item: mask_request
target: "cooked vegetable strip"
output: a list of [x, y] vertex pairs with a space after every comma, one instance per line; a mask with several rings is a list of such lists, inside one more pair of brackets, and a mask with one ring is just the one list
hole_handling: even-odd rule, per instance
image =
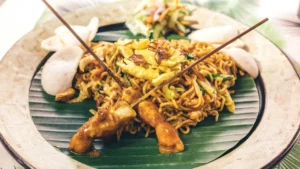
[[125, 72], [123, 76], [125, 80], [129, 87], [130, 86], [131, 88], [132, 84], [130, 82], [128, 77], [126, 73]]
[[229, 112], [234, 113], [235, 111], [235, 105], [228, 91], [227, 89], [224, 95], [225, 99], [226, 99], [225, 104], [226, 107]]
[[175, 72], [167, 72], [169, 73], [164, 73], [162, 74], [158, 77], [152, 80], [152, 84], [155, 86], [158, 86], [160, 84], [164, 81], [170, 78], [175, 75]]
[[224, 81], [229, 80], [231, 80], [235, 77], [232, 75], [228, 75], [216, 74], [212, 74], [212, 76], [214, 79], [218, 78], [218, 77], [223, 79]]
[[200, 81], [201, 88], [202, 86], [206, 92], [212, 97], [216, 97], [216, 89], [207, 81], [209, 80], [203, 79], [203, 81]]
[[184, 150], [184, 146], [176, 130], [171, 124], [167, 122], [163, 115], [159, 113], [158, 108], [153, 102], [149, 101], [142, 101], [138, 106], [138, 111], [139, 115], [142, 119], [144, 121], [148, 124], [155, 128], [156, 133], [158, 140], [160, 154], [170, 154], [182, 151]]

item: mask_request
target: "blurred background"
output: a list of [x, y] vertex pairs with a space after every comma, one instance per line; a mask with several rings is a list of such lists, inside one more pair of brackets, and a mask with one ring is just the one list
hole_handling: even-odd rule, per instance
[[[223, 13], [247, 25], [252, 25], [261, 19], [266, 17], [270, 18], [271, 21], [259, 28], [259, 31], [289, 56], [296, 68], [300, 71], [300, 7], [300, 0], [181, 0], [181, 2], [192, 4]], [[0, 0], [0, 61], [5, 54], [18, 39], [37, 26], [54, 17], [49, 10], [47, 10], [41, 0]], [[91, 6], [95, 6], [100, 4], [111, 3], [125, 0], [48, 0], [49, 3], [53, 5], [58, 12], [62, 14], [73, 11], [80, 8], [85, 8]], [[300, 143], [298, 142], [293, 149], [282, 162], [277, 165], [276, 168], [300, 168]], [[0, 143], [0, 169], [9, 169], [22, 168], [6, 150]]]

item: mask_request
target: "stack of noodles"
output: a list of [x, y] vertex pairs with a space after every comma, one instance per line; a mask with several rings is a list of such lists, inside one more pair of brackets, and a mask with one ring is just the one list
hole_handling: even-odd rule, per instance
[[[231, 57], [224, 52], [218, 52], [196, 66], [181, 77], [175, 79], [170, 83], [162, 88], [154, 92], [148, 99], [155, 103], [159, 108], [159, 112], [163, 114], [169, 123], [184, 134], [188, 134], [191, 126], [195, 126], [209, 116], [214, 116], [217, 122], [220, 112], [225, 109], [234, 114], [235, 106], [230, 94], [234, 92], [228, 89], [233, 86], [237, 78], [237, 74], [243, 75], [244, 73], [236, 67], [236, 63]], [[119, 77], [130, 86], [139, 91], [142, 95], [145, 94], [192, 63], [215, 49], [213, 45], [201, 42], [190, 42], [186, 40], [175, 40], [169, 41], [162, 39], [151, 40], [145, 39], [139, 40], [120, 40], [115, 43], [101, 42], [92, 44], [92, 49], [115, 73]], [[103, 107], [110, 108], [122, 97], [122, 90], [119, 86], [88, 52], [86, 53], [80, 62], [78, 71], [75, 77], [76, 83], [75, 88], [80, 91], [79, 96], [69, 101], [70, 103], [81, 102], [86, 99], [93, 98], [96, 102], [97, 108]], [[146, 137], [155, 130], [145, 123], [138, 116], [117, 132], [118, 140], [120, 137], [121, 133], [125, 131], [134, 134], [143, 129]], [[94, 114], [96, 110], [89, 110]]]

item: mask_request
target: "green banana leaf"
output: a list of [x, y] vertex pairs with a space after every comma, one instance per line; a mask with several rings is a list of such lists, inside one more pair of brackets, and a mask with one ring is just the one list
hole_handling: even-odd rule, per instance
[[[116, 136], [109, 140], [103, 140], [99, 139], [95, 140], [94, 145], [96, 149], [100, 150], [102, 156], [96, 157], [90, 157], [86, 155], [78, 155], [74, 154], [68, 150], [69, 141], [71, 137], [82, 124], [88, 120], [92, 115], [88, 110], [95, 107], [95, 102], [92, 100], [88, 100], [81, 103], [71, 104], [55, 102], [54, 97], [47, 94], [43, 91], [41, 84], [41, 74], [39, 70], [33, 79], [30, 89], [30, 109], [33, 121], [44, 138], [61, 152], [83, 163], [96, 168], [108, 168], [112, 169], [123, 168], [137, 169], [144, 168], [172, 168], [176, 169], [185, 168], [183, 169], [191, 168], [205, 164], [218, 158], [236, 147], [245, 139], [246, 139], [257, 120], [259, 116], [260, 102], [260, 96], [254, 80], [248, 74], [243, 77], [239, 77], [234, 88], [235, 92], [232, 97], [236, 105], [236, 111], [234, 114], [226, 111], [220, 113], [219, 121], [215, 121], [214, 117], [210, 117], [206, 119], [197, 126], [192, 128], [188, 135], [179, 134], [185, 146], [185, 150], [181, 153], [170, 155], [163, 155], [159, 153], [156, 136], [152, 134], [147, 138], [144, 137], [145, 132], [141, 131], [134, 135], [126, 133], [122, 134], [120, 141], [116, 141]], [[134, 39], [142, 37], [134, 36], [120, 24], [110, 26], [103, 28], [99, 28], [99, 32], [93, 41], [115, 41], [121, 38], [130, 38]], [[180, 39], [181, 37], [174, 35], [170, 35], [168, 39]]]
[[300, 155], [300, 144], [299, 140], [298, 140], [292, 149], [285, 157], [285, 158], [282, 159], [276, 167], [273, 168], [275, 169], [292, 169], [299, 168], [300, 164], [299, 153]]

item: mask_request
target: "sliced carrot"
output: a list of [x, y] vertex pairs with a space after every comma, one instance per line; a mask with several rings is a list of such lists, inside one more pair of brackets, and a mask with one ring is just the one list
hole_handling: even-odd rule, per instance
[[152, 27], [151, 23], [145, 23], [145, 25], [149, 28], [151, 28]]
[[166, 17], [170, 9], [171, 8], [167, 8], [160, 16], [158, 20], [160, 22], [162, 22]]
[[149, 16], [147, 17], [146, 18], [146, 25], [148, 23], [152, 23], [153, 19], [153, 16]]
[[187, 25], [191, 25], [199, 23], [196, 21], [188, 21], [184, 20], [180, 22], [182, 23], [180, 24]]
[[181, 36], [185, 36], [185, 34], [183, 32], [179, 31], [178, 30], [178, 34]]
[[176, 9], [181, 9], [185, 7], [182, 5], [178, 5], [177, 4]]
[[95, 76], [97, 76], [104, 72], [104, 70], [101, 66], [100, 68], [95, 69], [91, 71], [91, 74]]

